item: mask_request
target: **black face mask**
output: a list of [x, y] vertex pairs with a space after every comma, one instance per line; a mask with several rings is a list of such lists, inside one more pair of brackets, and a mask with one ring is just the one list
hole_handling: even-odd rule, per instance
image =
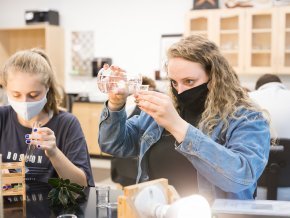
[[193, 115], [199, 115], [204, 111], [205, 103], [208, 93], [208, 89], [207, 87], [208, 83], [205, 83], [185, 91], [179, 94], [177, 92], [175, 88], [173, 86], [172, 89], [173, 93], [175, 97], [176, 97], [181, 111], [187, 111], [191, 113]]

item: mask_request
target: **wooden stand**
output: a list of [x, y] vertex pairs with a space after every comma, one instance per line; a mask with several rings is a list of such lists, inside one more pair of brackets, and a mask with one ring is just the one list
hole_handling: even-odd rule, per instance
[[2, 190], [2, 195], [5, 196], [9, 196], [22, 195], [23, 202], [24, 201], [26, 201], [26, 194], [25, 175], [25, 162], [23, 159], [22, 162], [10, 162], [2, 163], [1, 168], [2, 169], [20, 169], [21, 171], [22, 172], [12, 173], [6, 173], [2, 174], [2, 185], [11, 184], [18, 184], [17, 187], [13, 187], [9, 189], [5, 190]]
[[175, 199], [174, 193], [168, 184], [168, 180], [166, 179], [156, 179], [158, 180], [153, 180], [151, 181], [138, 184], [124, 187], [124, 195], [118, 197], [118, 218], [138, 218], [139, 216], [134, 206], [134, 200], [137, 194], [144, 188], [153, 185], [158, 185], [162, 186], [167, 194], [167, 202], [168, 204], [172, 203]]

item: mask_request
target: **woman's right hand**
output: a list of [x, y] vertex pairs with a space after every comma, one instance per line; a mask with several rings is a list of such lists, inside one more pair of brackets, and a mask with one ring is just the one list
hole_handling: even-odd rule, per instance
[[[108, 106], [111, 111], [117, 111], [119, 110], [125, 105], [128, 94], [128, 92], [126, 89], [126, 87], [122, 88], [119, 88], [114, 90], [108, 94]], [[105, 64], [103, 68], [106, 70], [109, 68], [114, 72], [114, 75], [122, 75], [126, 72], [117, 66], [110, 66], [107, 64]]]

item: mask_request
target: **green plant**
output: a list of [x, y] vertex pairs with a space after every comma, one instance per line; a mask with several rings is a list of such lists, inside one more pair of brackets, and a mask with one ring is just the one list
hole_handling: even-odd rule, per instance
[[50, 199], [52, 203], [52, 205], [61, 205], [65, 208], [66, 208], [72, 205], [76, 205], [80, 199], [85, 199], [86, 197], [85, 193], [84, 192], [84, 187], [79, 185], [75, 183], [71, 183], [69, 179], [55, 178], [49, 178], [48, 183], [53, 187], [50, 191], [48, 195], [48, 199]]

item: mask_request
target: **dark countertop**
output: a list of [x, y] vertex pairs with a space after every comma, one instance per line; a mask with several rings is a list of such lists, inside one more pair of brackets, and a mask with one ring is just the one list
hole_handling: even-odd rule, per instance
[[[117, 210], [116, 206], [111, 208], [96, 208], [96, 193], [94, 187], [89, 187], [85, 188], [85, 192], [87, 197], [86, 201], [78, 204], [80, 205], [76, 208], [68, 208], [68, 209], [52, 207], [50, 205], [50, 201], [47, 197], [49, 192], [52, 188], [46, 183], [32, 183], [27, 185], [27, 201], [23, 204], [20, 196], [4, 196], [4, 217], [11, 217], [16, 218], [20, 217], [35, 218], [54, 218], [61, 214], [67, 213], [71, 213], [76, 214], [78, 218], [97, 217], [108, 217], [117, 218]], [[118, 196], [122, 194], [122, 190], [110, 190], [110, 202], [117, 202]]]

